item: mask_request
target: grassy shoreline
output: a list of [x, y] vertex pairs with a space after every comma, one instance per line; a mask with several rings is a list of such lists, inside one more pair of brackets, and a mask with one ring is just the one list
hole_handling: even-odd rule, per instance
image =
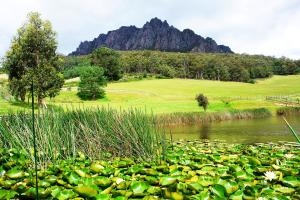
[[163, 124], [168, 126], [177, 125], [183, 125], [200, 124], [207, 123], [224, 121], [231, 120], [254, 119], [271, 117], [272, 115], [271, 111], [268, 111], [270, 110], [263, 108], [258, 109], [236, 110], [234, 110], [225, 112], [205, 113], [194, 112], [188, 113], [177, 113], [165, 114], [157, 115], [157, 117], [158, 123]]

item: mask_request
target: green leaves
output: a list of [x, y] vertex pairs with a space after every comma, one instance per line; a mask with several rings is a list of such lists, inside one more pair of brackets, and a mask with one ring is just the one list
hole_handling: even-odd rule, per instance
[[300, 179], [296, 177], [290, 176], [286, 176], [288, 177], [284, 177], [282, 180], [283, 184], [291, 187], [300, 187]]
[[[48, 169], [39, 172], [39, 192], [41, 197], [61, 200], [78, 198], [95, 199], [120, 199], [142, 198], [151, 200], [156, 198], [175, 199], [193, 199], [197, 200], [222, 199], [242, 200], [247, 199], [269, 198], [274, 199], [296, 199], [300, 197], [299, 162], [300, 150], [284, 146], [279, 146], [272, 147], [261, 144], [257, 146], [241, 145], [234, 145], [230, 146], [219, 143], [190, 142], [174, 144], [172, 149], [167, 150], [166, 161], [137, 162], [128, 158], [116, 158], [110, 161], [90, 161], [80, 152], [80, 158], [73, 160], [63, 160], [54, 165], [50, 165]], [[0, 182], [0, 199], [23, 198], [35, 198], [35, 190], [32, 179], [32, 169], [29, 169], [29, 174], [25, 173], [26, 165], [18, 163], [19, 151], [0, 150], [1, 171]], [[265, 156], [265, 152], [273, 152], [268, 160], [260, 156], [260, 152]], [[286, 158], [282, 157], [283, 152], [292, 152], [293, 156]], [[276, 179], [269, 180], [267, 176], [276, 175]]]
[[33, 12], [28, 15], [28, 19], [18, 31], [16, 35], [12, 40], [11, 48], [9, 50], [6, 54], [4, 61], [4, 65], [8, 70], [11, 78], [9, 80], [11, 93], [17, 98], [24, 101], [27, 93], [31, 87], [32, 81], [34, 85], [34, 95], [37, 96], [40, 104], [43, 98], [56, 96], [59, 92], [64, 83], [63, 76], [58, 72], [59, 64], [58, 56], [56, 53], [57, 45], [56, 36], [49, 21], [43, 21], [38, 13]]
[[131, 184], [130, 189], [134, 192], [132, 193], [136, 196], [142, 195], [143, 196], [144, 191], [148, 189], [149, 187], [149, 185], [147, 183], [143, 182], [133, 181]]
[[7, 200], [11, 199], [15, 199], [14, 198], [18, 193], [16, 191], [12, 191], [8, 190], [0, 189], [0, 199], [4, 199], [2, 200], [7, 199]]
[[19, 169], [20, 168], [17, 167], [13, 168], [6, 173], [6, 176], [10, 178], [11, 179], [18, 179], [24, 177], [25, 175], [24, 171]]
[[94, 183], [99, 186], [102, 187], [106, 187], [110, 185], [111, 185], [112, 181], [111, 179], [106, 177], [100, 176], [98, 177], [97, 177], [94, 179]]
[[95, 66], [93, 67], [86, 67], [85, 71], [80, 75], [80, 81], [78, 89], [78, 93], [77, 93], [80, 98], [84, 100], [95, 100], [99, 98], [103, 98], [105, 94], [105, 91], [101, 88], [106, 85], [106, 79], [104, 76], [104, 72], [103, 68], [102, 68]]
[[162, 186], [166, 186], [171, 185], [175, 183], [176, 183], [177, 179], [175, 177], [171, 177], [170, 176], [166, 177], [161, 177], [159, 181], [159, 184]]
[[97, 187], [84, 185], [80, 185], [82, 186], [78, 186], [74, 188], [74, 191], [83, 196], [83, 197], [87, 197], [89, 198], [94, 197], [98, 194], [97, 189]]
[[213, 194], [217, 196], [217, 197], [224, 198], [225, 198], [226, 193], [226, 189], [221, 185], [220, 185], [217, 184], [213, 186], [211, 190]]
[[81, 179], [79, 178], [81, 177], [76, 174], [77, 173], [71, 172], [69, 176], [67, 178], [68, 182], [73, 185], [78, 185]]

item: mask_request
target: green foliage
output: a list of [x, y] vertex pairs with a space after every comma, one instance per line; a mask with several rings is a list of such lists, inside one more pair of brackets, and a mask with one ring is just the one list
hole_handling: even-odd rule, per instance
[[249, 71], [242, 67], [234, 67], [229, 70], [229, 73], [232, 81], [244, 82], [248, 82], [250, 80], [250, 76]]
[[295, 62], [289, 59], [283, 57], [279, 60], [277, 60], [275, 65], [274, 68], [274, 73], [276, 74], [283, 75], [287, 75], [296, 74], [300, 72], [300, 68], [299, 61], [297, 61]]
[[273, 71], [271, 66], [256, 66], [258, 67], [253, 67], [249, 69], [250, 77], [251, 78], [253, 79], [258, 78], [267, 78], [272, 76], [273, 75]]
[[0, 74], [3, 73], [7, 73], [6, 69], [3, 67], [2, 68], [0, 64]]
[[95, 67], [85, 67], [80, 76], [80, 81], [78, 89], [78, 95], [81, 99], [88, 100], [94, 100], [105, 97], [105, 92], [103, 88], [101, 87], [106, 86], [106, 79], [104, 76], [104, 72], [103, 68]]
[[[90, 58], [87, 56], [66, 56], [62, 58], [64, 59], [63, 60], [61, 64], [61, 70], [67, 70], [74, 67], [89, 66], [90, 64]], [[72, 78], [74, 78], [73, 76]]]
[[110, 82], [111, 81], [115, 81], [119, 80], [122, 76], [122, 74], [119, 57], [121, 56], [115, 51], [111, 49], [104, 47], [103, 47], [95, 50], [91, 55], [91, 64], [94, 65], [101, 67], [104, 69], [104, 74]]
[[198, 106], [201, 107], [203, 107], [204, 111], [206, 111], [209, 104], [208, 99], [207, 97], [202, 94], [198, 94], [195, 99], [196, 99], [197, 103], [198, 101]]
[[272, 76], [272, 74], [280, 74], [282, 75], [295, 74], [299, 73], [300, 67], [299, 61], [295, 61], [284, 58], [277, 59], [277, 58], [258, 55], [234, 54], [223, 54], [201, 53], [179, 53], [152, 51], [128, 51], [124, 52], [121, 52], [121, 61], [122, 69], [127, 73], [141, 73], [145, 72], [150, 73], [157, 73], [163, 76], [160, 71], [155, 70], [158, 66], [165, 65], [176, 71], [175, 77], [182, 78], [205, 79], [213, 80], [230, 81], [249, 82], [250, 79], [263, 78], [267, 78]]
[[73, 78], [80, 77], [84, 72], [85, 71], [91, 66], [89, 65], [86, 65], [82, 66], [77, 66], [70, 68], [67, 69], [63, 71], [63, 74], [65, 79], [69, 79]]
[[[38, 170], [40, 199], [99, 199], [103, 200], [114, 199], [118, 200], [135, 199], [153, 200], [158, 199], [170, 199], [174, 200], [191, 199], [285, 199], [299, 199], [300, 193], [300, 176], [299, 169], [300, 151], [297, 144], [293, 143], [286, 144], [282, 143], [262, 144], [262, 143], [250, 145], [240, 144], [231, 144], [220, 142], [211, 142], [195, 140], [186, 142], [180, 141], [166, 147], [165, 160], [161, 159], [143, 162], [127, 157], [117, 158], [109, 160], [91, 160], [82, 153], [78, 154], [75, 159], [59, 160], [45, 168]], [[0, 172], [2, 176], [0, 182], [0, 199], [34, 199], [35, 186], [32, 182], [34, 171], [30, 166], [32, 163], [24, 152], [16, 149], [0, 149]], [[270, 180], [269, 174], [273, 175]]]
[[159, 65], [157, 70], [157, 74], [160, 74], [162, 77], [167, 78], [174, 78], [176, 74], [176, 73], [175, 69], [168, 65], [162, 64], [164, 65]]
[[[233, 54], [194, 53], [187, 53], [165, 52], [144, 50], [142, 51], [119, 51], [120, 58], [119, 61], [122, 70], [127, 74], [156, 74], [157, 77], [162, 78], [170, 78], [174, 77], [179, 78], [206, 79], [213, 80], [228, 81], [251, 82], [251, 79], [264, 78], [270, 78], [273, 74], [278, 75], [285, 75], [296, 74], [300, 72], [300, 60], [292, 60], [285, 58], [277, 58], [259, 55]], [[86, 65], [86, 64], [91, 57], [85, 56], [72, 57], [74, 56], [65, 58], [64, 71], [74, 67]], [[75, 78], [73, 76], [69, 78]]]
[[37, 96], [39, 105], [46, 96], [53, 97], [58, 94], [63, 84], [63, 77], [59, 72], [59, 58], [56, 52], [57, 47], [56, 34], [52, 29], [51, 23], [48, 21], [44, 21], [40, 18], [40, 14], [33, 12], [28, 15], [28, 21], [18, 30], [17, 35], [13, 38], [10, 50], [6, 53], [3, 64], [9, 73], [9, 84], [11, 93], [17, 98], [20, 98], [23, 102], [25, 99], [26, 93], [28, 93], [31, 87], [32, 81], [34, 85], [34, 94]]
[[90, 61], [89, 57], [85, 56], [68, 56], [63, 58], [62, 66], [61, 68], [65, 79], [69, 79], [73, 78], [80, 77], [80, 75], [86, 68], [90, 66]]

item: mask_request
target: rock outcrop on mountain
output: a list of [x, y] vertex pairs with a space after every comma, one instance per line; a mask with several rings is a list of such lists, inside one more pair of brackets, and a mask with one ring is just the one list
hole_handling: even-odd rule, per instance
[[87, 41], [81, 42], [78, 48], [73, 52], [69, 55], [85, 55], [90, 53], [97, 48], [104, 46], [117, 50], [153, 50], [181, 52], [187, 52], [191, 51], [196, 52], [219, 53], [233, 53], [229, 47], [222, 45], [218, 45], [213, 39], [208, 37], [204, 39], [202, 36], [195, 34], [192, 30], [188, 29], [181, 31], [170, 25], [166, 21], [162, 21], [158, 18], [154, 18], [147, 22], [142, 28], [138, 28], [134, 26], [123, 26], [116, 30], [110, 31], [106, 34], [101, 34], [96, 38], [91, 41]]

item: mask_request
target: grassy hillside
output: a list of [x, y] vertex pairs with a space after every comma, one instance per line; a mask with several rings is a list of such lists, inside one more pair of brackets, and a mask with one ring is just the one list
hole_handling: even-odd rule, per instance
[[[220, 111], [234, 109], [243, 109], [264, 107], [273, 110], [280, 103], [266, 100], [266, 96], [289, 96], [295, 99], [300, 97], [300, 75], [294, 75], [290, 76], [275, 76], [269, 79], [262, 80], [258, 80], [256, 84], [241, 83], [233, 82], [225, 82], [205, 80], [175, 79], [163, 79], [147, 80], [128, 82], [110, 83], [106, 88], [107, 93], [106, 98], [95, 101], [83, 101], [78, 98], [76, 94], [76, 87], [72, 87], [71, 92], [65, 87], [60, 95], [53, 99], [48, 99], [46, 103], [50, 104], [68, 107], [87, 106], [108, 106], [116, 108], [124, 108], [135, 107], [144, 108], [155, 113], [190, 112], [201, 111], [194, 99], [197, 93], [203, 93], [208, 96], [210, 103], [208, 108], [208, 112]], [[6, 112], [10, 109], [15, 109], [19, 107], [1, 99], [0, 102], [0, 112]], [[75, 86], [77, 82], [69, 82], [68, 84]]]

